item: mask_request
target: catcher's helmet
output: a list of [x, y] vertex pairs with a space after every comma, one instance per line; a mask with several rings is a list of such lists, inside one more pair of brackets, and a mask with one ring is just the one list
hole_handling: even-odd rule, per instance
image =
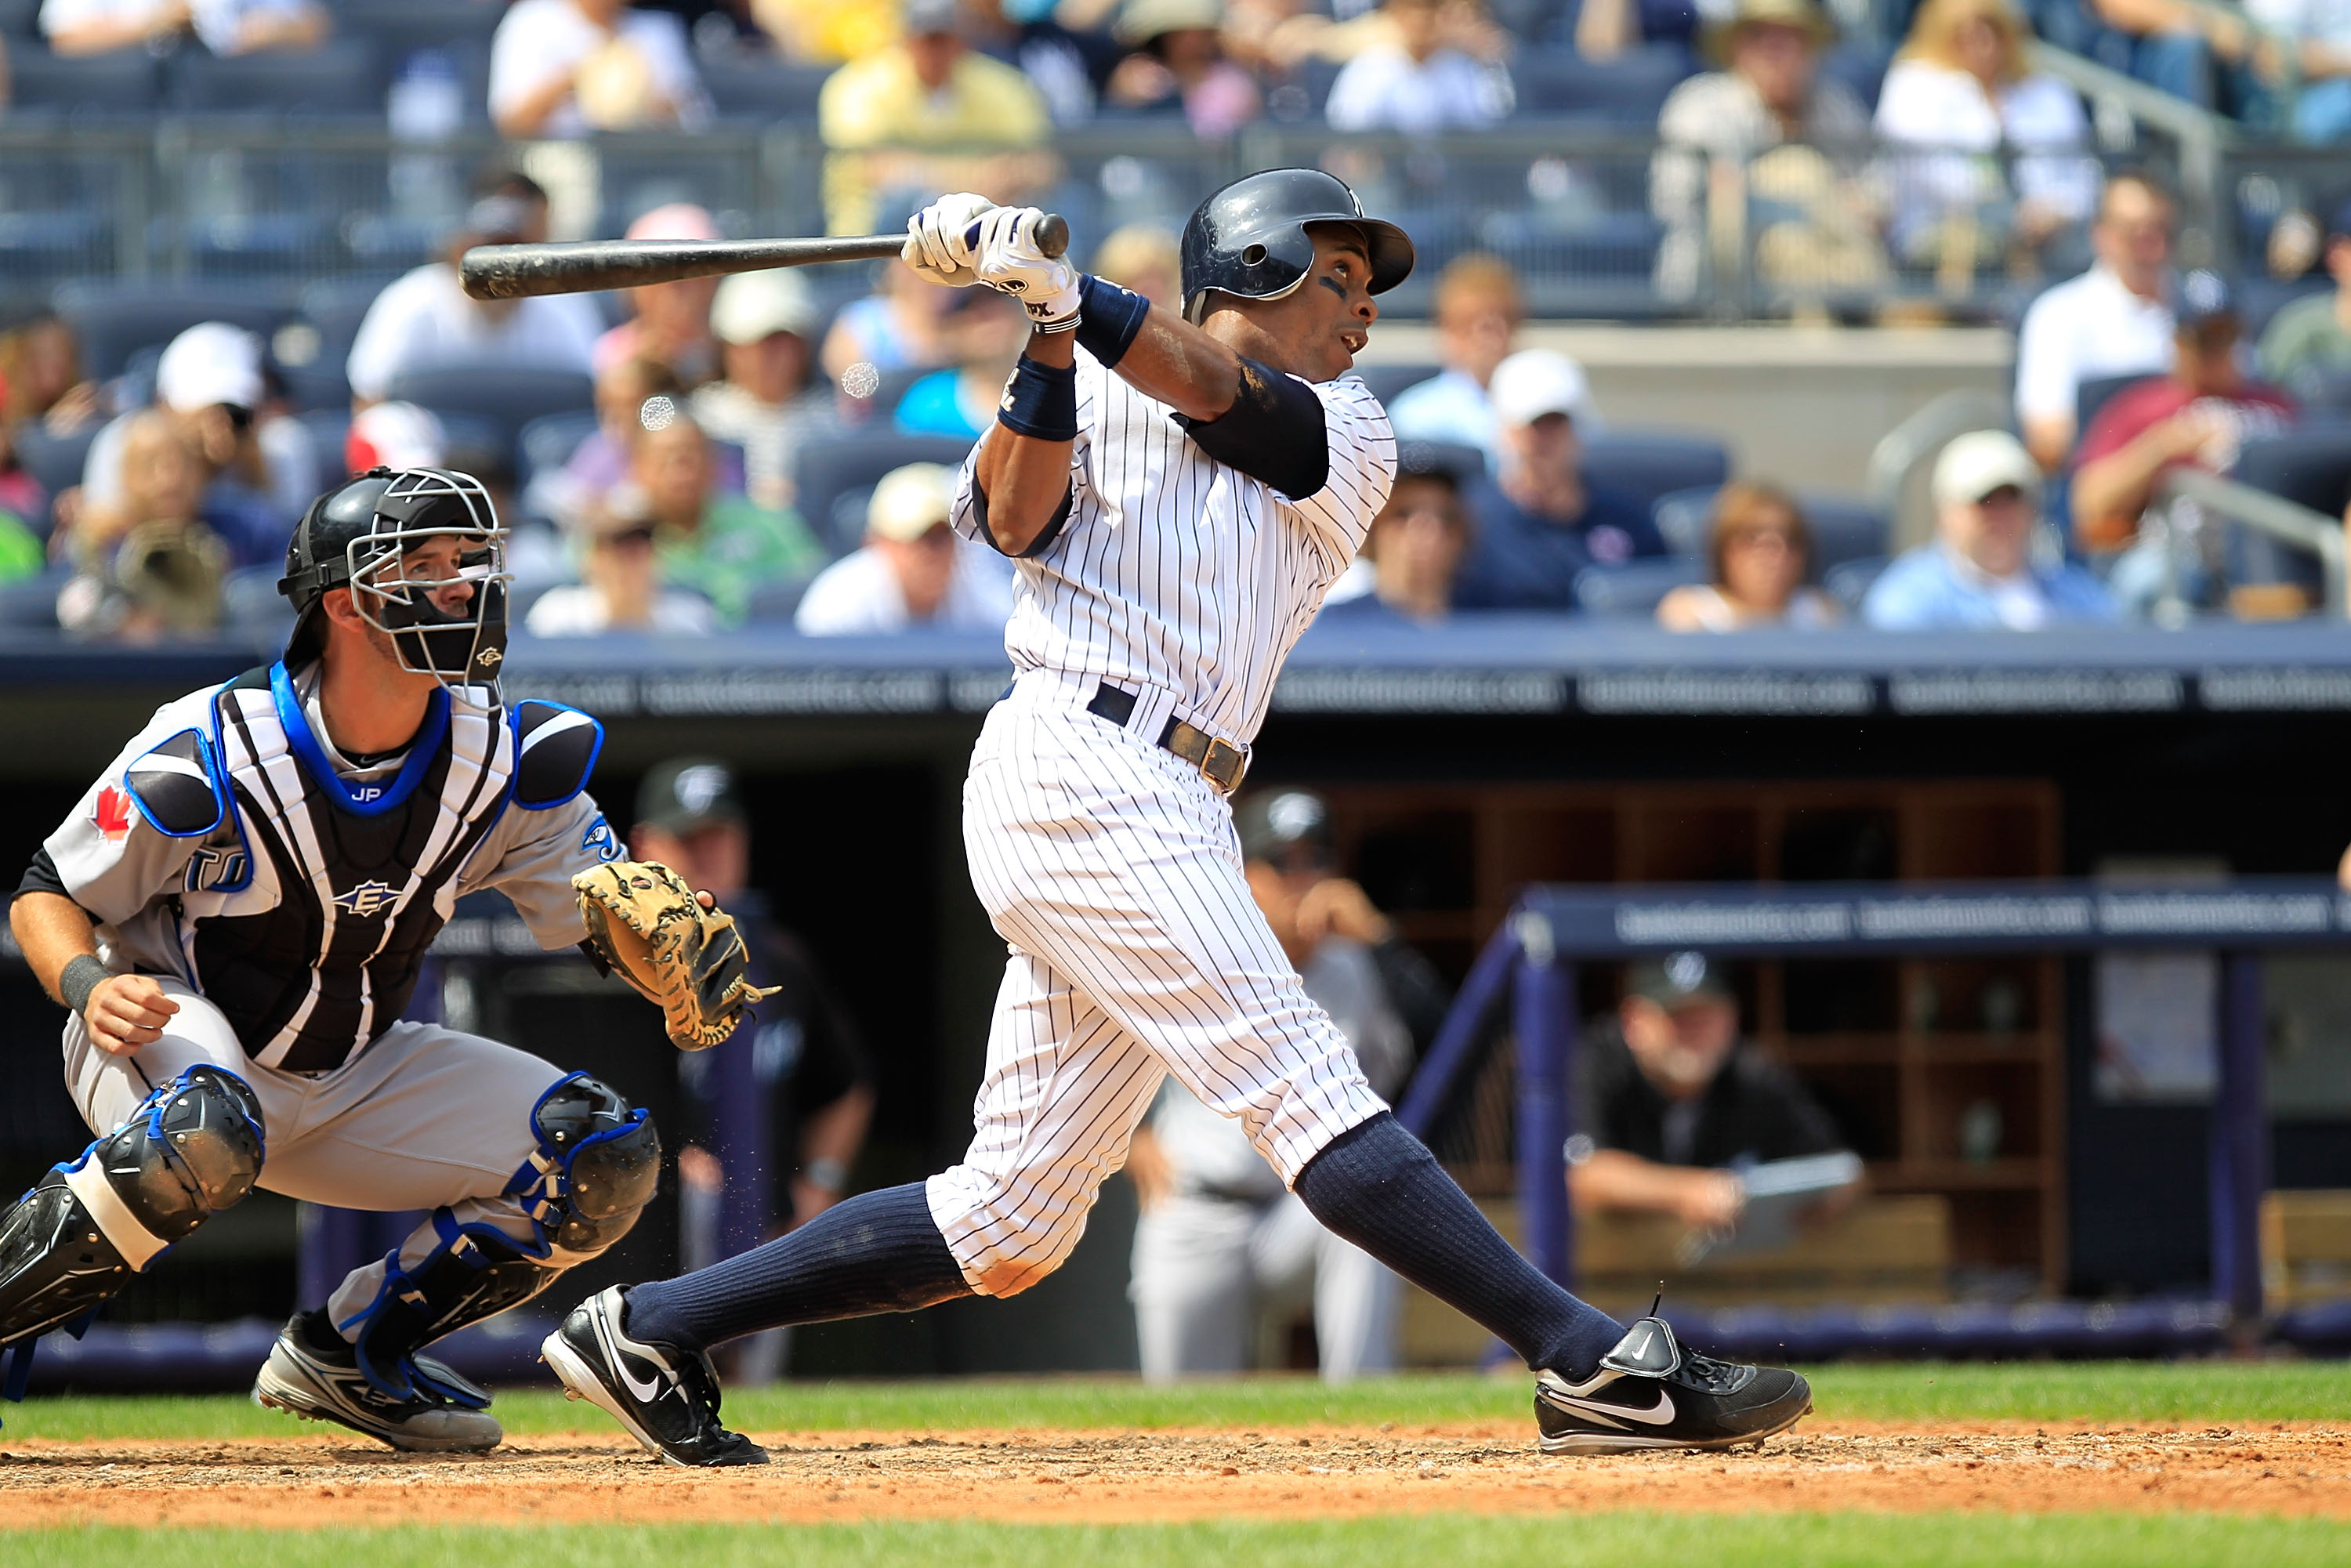
[[1227, 185], [1206, 199], [1189, 218], [1181, 239], [1181, 278], [1186, 319], [1196, 323], [1205, 317], [1209, 291], [1217, 290], [1252, 299], [1278, 299], [1298, 287], [1310, 273], [1314, 255], [1310, 229], [1320, 225], [1345, 225], [1361, 234], [1373, 265], [1370, 292], [1380, 294], [1407, 277], [1416, 261], [1413, 243], [1396, 225], [1366, 217], [1355, 194], [1338, 178], [1318, 170], [1291, 168], [1259, 172]]
[[[285, 654], [289, 664], [317, 656], [326, 645], [320, 601], [334, 588], [348, 587], [362, 618], [390, 637], [402, 668], [434, 675], [446, 685], [496, 685], [507, 642], [507, 587], [502, 528], [485, 487], [472, 476], [443, 468], [389, 469], [378, 467], [318, 497], [294, 530], [278, 591], [291, 601], [298, 618]], [[459, 548], [454, 577], [407, 579], [402, 568], [409, 556], [435, 536], [455, 536]], [[453, 581], [465, 582], [474, 591], [455, 611], [444, 611], [433, 596]]]

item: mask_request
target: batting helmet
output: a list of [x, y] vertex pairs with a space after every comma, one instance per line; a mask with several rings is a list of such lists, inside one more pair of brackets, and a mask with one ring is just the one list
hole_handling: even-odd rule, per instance
[[1278, 299], [1298, 287], [1310, 274], [1313, 258], [1311, 228], [1324, 225], [1351, 226], [1362, 236], [1373, 265], [1370, 292], [1382, 293], [1402, 282], [1414, 267], [1415, 251], [1409, 237], [1395, 225], [1364, 216], [1360, 201], [1343, 182], [1322, 171], [1292, 168], [1255, 172], [1222, 188], [1203, 202], [1187, 221], [1181, 241], [1181, 270], [1186, 318], [1196, 323], [1205, 316], [1209, 291], [1217, 290], [1251, 299]]
[[[379, 467], [319, 497], [294, 530], [278, 591], [293, 604], [298, 619], [285, 654], [289, 664], [319, 655], [326, 644], [320, 601], [335, 588], [350, 588], [361, 618], [390, 637], [402, 666], [455, 685], [496, 684], [507, 641], [507, 573], [502, 551], [505, 535], [485, 487], [471, 476], [438, 467], [395, 471]], [[458, 550], [454, 578], [407, 579], [402, 563], [434, 536], [455, 536]], [[433, 596], [453, 581], [465, 582], [474, 590], [460, 608], [444, 612]]]

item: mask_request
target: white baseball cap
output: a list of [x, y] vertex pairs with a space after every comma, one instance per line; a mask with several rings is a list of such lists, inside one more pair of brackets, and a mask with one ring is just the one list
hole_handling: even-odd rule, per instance
[[919, 538], [947, 519], [951, 509], [953, 476], [948, 469], [937, 464], [917, 463], [893, 470], [877, 484], [868, 507], [867, 534], [903, 543]]
[[204, 322], [187, 329], [171, 342], [159, 360], [156, 375], [156, 399], [176, 413], [192, 413], [217, 405], [229, 404], [252, 411], [263, 402], [261, 340], [251, 332], [223, 322]]
[[447, 441], [443, 423], [431, 411], [403, 401], [375, 403], [355, 416], [346, 437], [345, 460], [350, 473], [360, 473], [378, 465], [397, 469], [442, 466], [446, 463]]
[[806, 283], [795, 271], [781, 269], [731, 275], [718, 287], [711, 312], [711, 329], [723, 342], [747, 347], [781, 331], [807, 337], [816, 326], [820, 314], [812, 293]]
[[2040, 468], [2017, 437], [2002, 430], [1982, 430], [1961, 434], [1946, 444], [1937, 461], [1932, 476], [1932, 495], [1937, 506], [1976, 503], [2002, 486], [2014, 486], [2030, 497], [2039, 497], [2043, 481]]
[[1510, 355], [1497, 366], [1488, 392], [1497, 423], [1507, 427], [1525, 426], [1550, 413], [1565, 414], [1581, 431], [1594, 428], [1599, 422], [1587, 378], [1578, 362], [1552, 350], [1529, 349]]

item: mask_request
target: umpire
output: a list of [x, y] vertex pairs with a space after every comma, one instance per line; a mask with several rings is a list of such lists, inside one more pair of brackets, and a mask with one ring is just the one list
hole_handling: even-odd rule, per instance
[[[704, 1267], [796, 1228], [841, 1199], [866, 1132], [873, 1103], [869, 1069], [853, 1026], [798, 942], [775, 920], [761, 893], [747, 885], [751, 847], [748, 822], [730, 767], [715, 758], [684, 757], [661, 763], [645, 777], [637, 799], [632, 852], [669, 865], [733, 914], [745, 936], [753, 983], [778, 990], [759, 1005], [755, 1025], [709, 1051], [678, 1056], [686, 1145], [680, 1152], [682, 1263], [688, 1269]], [[783, 1370], [788, 1331], [776, 1331], [737, 1345], [734, 1382], [769, 1382]]]

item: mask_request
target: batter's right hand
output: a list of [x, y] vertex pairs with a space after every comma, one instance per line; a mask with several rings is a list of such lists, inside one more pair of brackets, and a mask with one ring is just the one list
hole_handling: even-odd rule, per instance
[[979, 281], [973, 268], [974, 253], [966, 237], [975, 222], [996, 208], [996, 204], [969, 192], [946, 195], [920, 211], [908, 223], [908, 238], [901, 253], [904, 264], [928, 281], [950, 287], [967, 287]]
[[128, 1056], [161, 1037], [163, 1028], [179, 1009], [179, 1004], [167, 996], [154, 977], [141, 975], [116, 975], [99, 983], [91, 992], [83, 1018], [93, 1042], [110, 1055]]

